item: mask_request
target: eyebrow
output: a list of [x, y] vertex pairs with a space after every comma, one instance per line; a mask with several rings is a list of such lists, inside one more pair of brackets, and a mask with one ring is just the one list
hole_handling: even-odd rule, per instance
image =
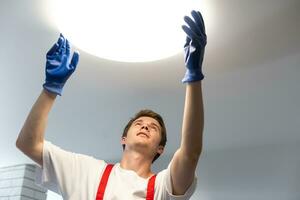
[[[152, 122], [151, 121], [151, 125], [154, 125], [155, 126], [160, 130], [159, 126], [156, 124]], [[134, 123], [138, 122], [142, 122], [144, 120], [140, 119], [135, 121], [134, 122]]]

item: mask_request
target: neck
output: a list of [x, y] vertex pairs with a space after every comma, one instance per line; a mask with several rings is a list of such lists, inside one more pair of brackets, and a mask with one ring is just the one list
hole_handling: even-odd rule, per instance
[[153, 158], [145, 156], [146, 155], [135, 151], [124, 150], [122, 158], [120, 162], [120, 166], [124, 169], [128, 170], [132, 170], [136, 172], [139, 176], [143, 178], [147, 178], [153, 175], [152, 171], [151, 173], [151, 168], [152, 160]]

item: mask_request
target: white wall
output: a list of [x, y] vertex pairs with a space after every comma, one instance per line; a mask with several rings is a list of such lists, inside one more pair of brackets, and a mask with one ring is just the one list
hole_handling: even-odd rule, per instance
[[213, 152], [204, 152], [203, 156], [200, 162], [199, 169], [199, 178], [197, 191], [195, 195], [192, 199], [195, 200], [245, 200], [298, 200], [300, 197], [300, 152], [299, 143], [295, 142], [293, 143], [256, 146], [246, 148], [221, 150]]

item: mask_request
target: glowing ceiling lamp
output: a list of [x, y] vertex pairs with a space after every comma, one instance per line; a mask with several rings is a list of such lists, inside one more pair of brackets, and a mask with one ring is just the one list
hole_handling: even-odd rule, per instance
[[47, 9], [50, 13], [51, 20], [53, 20], [58, 29], [76, 46], [82, 50], [99, 57], [107, 59], [125, 62], [142, 62], [158, 60], [172, 56], [182, 51], [183, 45], [185, 41], [185, 35], [181, 28], [184, 23], [183, 18], [184, 15], [190, 15], [190, 11], [194, 9], [202, 11], [203, 2], [198, 0], [115, 0], [48, 0]]

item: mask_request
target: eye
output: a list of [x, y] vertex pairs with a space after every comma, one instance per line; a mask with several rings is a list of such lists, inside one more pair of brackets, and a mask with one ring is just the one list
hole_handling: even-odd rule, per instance
[[156, 132], [157, 130], [156, 126], [151, 126], [151, 129], [154, 129]]

